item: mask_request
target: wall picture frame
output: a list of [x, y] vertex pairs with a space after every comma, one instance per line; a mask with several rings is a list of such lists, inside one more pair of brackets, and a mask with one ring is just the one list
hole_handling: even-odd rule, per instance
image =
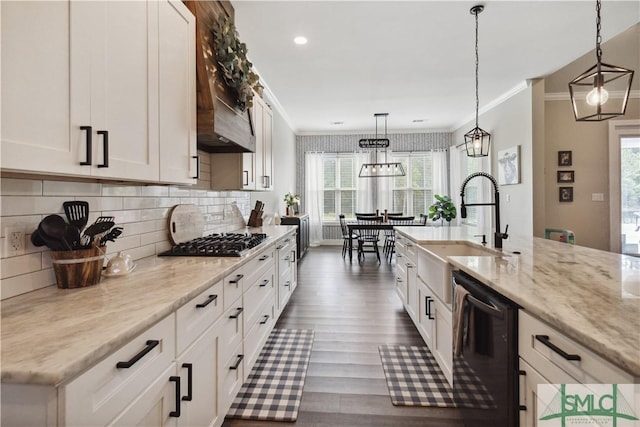
[[498, 178], [498, 183], [501, 185], [511, 185], [520, 183], [520, 146], [518, 145], [506, 149], [498, 151], [498, 161], [499, 165]]
[[573, 202], [573, 187], [559, 187], [559, 202]]
[[558, 151], [558, 166], [571, 166], [572, 164], [572, 151]]
[[575, 171], [572, 170], [568, 171], [560, 170], [558, 171], [557, 172], [557, 182], [560, 183], [574, 183], [575, 177]]

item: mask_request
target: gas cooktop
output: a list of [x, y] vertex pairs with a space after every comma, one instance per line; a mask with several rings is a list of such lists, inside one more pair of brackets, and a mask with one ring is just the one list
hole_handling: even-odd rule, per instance
[[263, 233], [248, 233], [244, 234], [238, 233], [225, 233], [221, 234], [213, 234], [174, 245], [171, 249], [157, 255], [159, 256], [196, 256], [219, 257], [239, 257], [245, 254], [248, 250], [257, 246], [267, 239], [267, 235]]

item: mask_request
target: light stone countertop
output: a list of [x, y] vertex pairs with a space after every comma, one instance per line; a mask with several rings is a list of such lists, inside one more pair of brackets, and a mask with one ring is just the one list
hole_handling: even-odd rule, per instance
[[[452, 265], [466, 272], [516, 303], [529, 313], [554, 327], [636, 378], [640, 378], [640, 259], [609, 252], [532, 237], [512, 236], [502, 242], [504, 256], [496, 257], [472, 256], [451, 256], [447, 258]], [[398, 231], [420, 244], [433, 243], [445, 241], [471, 243], [480, 247], [481, 238], [473, 235], [483, 233], [471, 227], [397, 227]], [[486, 232], [489, 249], [493, 246], [493, 238]], [[512, 253], [519, 250], [519, 256]]]
[[70, 380], [163, 318], [251, 259], [251, 255], [275, 244], [277, 240], [296, 230], [296, 226], [266, 226], [259, 228], [250, 228], [241, 232], [266, 232], [270, 237], [267, 242], [242, 257], [152, 257], [136, 261], [137, 268], [128, 275], [115, 278], [103, 278], [99, 284], [91, 287], [65, 290], [52, 286], [5, 300], [1, 302], [1, 381], [7, 383], [43, 384], [57, 386]]

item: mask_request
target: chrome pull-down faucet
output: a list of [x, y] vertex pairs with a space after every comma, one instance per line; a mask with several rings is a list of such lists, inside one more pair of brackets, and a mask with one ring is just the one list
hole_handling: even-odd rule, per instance
[[[499, 196], [498, 184], [493, 176], [484, 172], [476, 172], [467, 177], [462, 184], [460, 193], [461, 201], [460, 213], [462, 218], [467, 218], [466, 206], [494, 206], [494, 219], [495, 223], [494, 242], [494, 247], [500, 249], [502, 248], [502, 240], [508, 238], [508, 225], [507, 225], [504, 233], [501, 232], [500, 221]], [[464, 197], [466, 186], [470, 180], [479, 176], [484, 177], [490, 180], [494, 189], [494, 203], [475, 203], [465, 204]]]

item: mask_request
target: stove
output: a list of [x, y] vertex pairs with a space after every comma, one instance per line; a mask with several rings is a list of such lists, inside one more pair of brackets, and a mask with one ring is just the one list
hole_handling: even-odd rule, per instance
[[159, 256], [195, 256], [218, 257], [239, 257], [244, 255], [250, 249], [259, 245], [267, 239], [267, 235], [263, 233], [248, 233], [244, 234], [238, 233], [225, 233], [221, 234], [213, 234], [174, 245], [171, 249], [157, 255]]

